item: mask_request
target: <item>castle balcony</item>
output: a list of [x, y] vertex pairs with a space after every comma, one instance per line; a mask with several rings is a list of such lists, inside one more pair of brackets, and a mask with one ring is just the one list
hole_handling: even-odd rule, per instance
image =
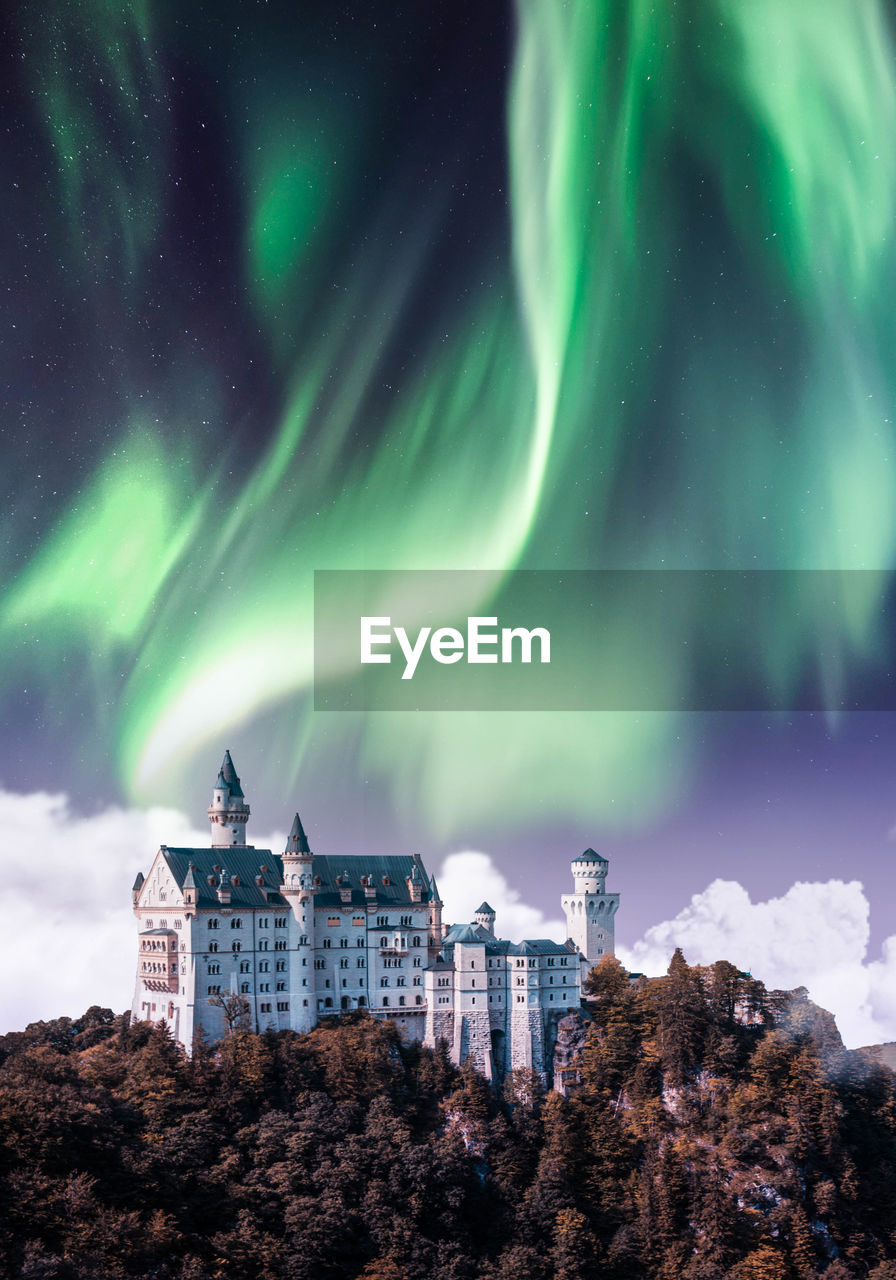
[[409, 951], [407, 934], [395, 933], [387, 937], [381, 936], [378, 950], [380, 955], [406, 956]]

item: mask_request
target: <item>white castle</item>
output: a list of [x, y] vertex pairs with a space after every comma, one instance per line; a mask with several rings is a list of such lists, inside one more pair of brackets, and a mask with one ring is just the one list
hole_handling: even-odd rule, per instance
[[160, 848], [146, 877], [139, 873], [133, 888], [134, 911], [139, 923], [137, 976], [132, 1011], [135, 1020], [165, 1021], [188, 1052], [200, 1028], [211, 1041], [222, 1038], [232, 1020], [258, 1031], [285, 1029], [307, 1033], [323, 1018], [358, 1009], [396, 1022], [402, 1035], [433, 1046], [443, 1038], [456, 1064], [470, 1057], [487, 1077], [500, 1079], [508, 1069], [526, 1065], [545, 1075], [559, 1016], [580, 1007], [582, 978], [591, 966], [614, 948], [614, 919], [620, 896], [604, 890], [609, 863], [590, 849], [572, 862], [574, 890], [561, 898], [569, 937], [562, 943], [538, 939], [512, 943], [495, 937], [495, 911], [484, 901], [471, 923], [444, 926], [438, 887], [418, 855], [329, 857], [313, 854], [297, 813], [282, 855], [245, 844], [249, 809], [230, 755], [226, 751], [208, 810], [213, 839], [210, 848]]

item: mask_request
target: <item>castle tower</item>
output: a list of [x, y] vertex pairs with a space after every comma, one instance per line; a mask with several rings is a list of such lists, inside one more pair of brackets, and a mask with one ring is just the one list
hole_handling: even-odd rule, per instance
[[245, 846], [246, 825], [250, 814], [250, 808], [245, 799], [229, 750], [226, 750], [213, 791], [212, 801], [207, 811], [212, 830], [211, 846], [215, 848]]
[[292, 1030], [304, 1032], [312, 1029], [317, 1021], [314, 981], [314, 898], [313, 855], [298, 813], [296, 812], [282, 857], [283, 871], [280, 892], [290, 906], [291, 918], [289, 926], [290, 940], [289, 985], [290, 1026]]
[[479, 926], [483, 928], [494, 937], [495, 935], [495, 925], [496, 913], [485, 900], [477, 910], [474, 916], [475, 923]]
[[614, 919], [619, 903], [619, 893], [606, 893], [605, 884], [609, 865], [608, 860], [589, 848], [570, 864], [574, 880], [574, 892], [563, 896], [560, 903], [566, 915], [568, 937], [577, 947], [589, 968], [599, 961], [603, 955], [614, 952], [615, 928]]

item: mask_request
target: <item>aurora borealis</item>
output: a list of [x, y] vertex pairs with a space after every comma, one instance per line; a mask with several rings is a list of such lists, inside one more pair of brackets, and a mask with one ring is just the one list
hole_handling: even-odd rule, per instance
[[[5, 465], [0, 636], [8, 787], [67, 789], [86, 804], [163, 802], [202, 812], [213, 760], [230, 745], [270, 826], [300, 797], [331, 838], [446, 849], [471, 841], [534, 867], [545, 842], [628, 844], [671, 814], [696, 845], [697, 811], [739, 777], [747, 796], [763, 787], [769, 760], [824, 758], [837, 780], [823, 802], [845, 805], [858, 755], [866, 777], [887, 775], [867, 744], [896, 742], [889, 718], [748, 718], [582, 713], [379, 713], [333, 716], [311, 710], [313, 569], [891, 569], [896, 541], [893, 326], [896, 268], [896, 56], [891, 9], [872, 1], [521, 0], [515, 5], [88, 3], [19, 4], [6, 19], [3, 166]], [[810, 612], [755, 637], [761, 672], [784, 690], [821, 670], [835, 700], [845, 678], [890, 656], [878, 600], [857, 593], [841, 635], [820, 635]], [[632, 669], [651, 655], [634, 598], [629, 601]], [[797, 862], [800, 875], [837, 863], [833, 846]], [[878, 793], [880, 841], [896, 816], [896, 801]]]

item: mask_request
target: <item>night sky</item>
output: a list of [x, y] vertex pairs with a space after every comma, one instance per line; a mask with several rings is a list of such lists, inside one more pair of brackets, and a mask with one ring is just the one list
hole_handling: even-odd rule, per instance
[[[896, 544], [894, 289], [896, 285], [896, 58], [890, 8], [851, 0], [580, 0], [499, 4], [42, 2], [7, 6], [0, 40], [3, 450], [0, 782], [10, 793], [67, 792], [74, 813], [164, 804], [200, 823], [224, 747], [231, 748], [260, 830], [286, 829], [297, 807], [319, 853], [419, 851], [432, 866], [452, 850], [485, 850], [527, 901], [553, 905], [566, 884], [568, 859], [589, 844], [609, 856], [623, 942], [677, 913], [716, 876], [739, 881], [756, 900], [784, 894], [795, 881], [860, 880], [871, 903], [872, 947], [895, 931], [891, 865], [896, 817], [895, 714], [339, 713], [312, 711], [312, 570], [326, 568], [892, 569]], [[784, 629], [756, 627], [757, 666], [789, 690], [831, 654], [852, 681], [888, 678], [892, 620], [859, 598], [840, 636], [819, 636], [805, 615]]]

